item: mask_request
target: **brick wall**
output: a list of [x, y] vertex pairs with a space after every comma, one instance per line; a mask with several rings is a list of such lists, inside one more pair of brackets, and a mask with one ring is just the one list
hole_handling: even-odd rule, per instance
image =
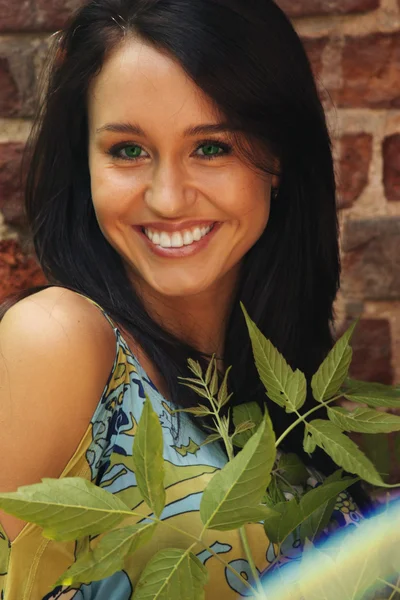
[[[342, 290], [337, 303], [338, 321], [344, 326], [349, 319], [364, 315], [354, 338], [355, 358], [353, 376], [388, 383], [400, 382], [400, 0], [279, 0], [279, 4], [291, 17], [305, 44], [319, 83], [333, 137], [339, 187], [338, 199], [342, 232], [343, 273]], [[22, 150], [30, 128], [36, 77], [46, 51], [46, 41], [51, 33], [60, 28], [71, 11], [79, 4], [79, 0], [0, 0], [0, 297], [15, 289], [42, 282], [42, 275], [26, 244], [20, 200], [18, 169]]]

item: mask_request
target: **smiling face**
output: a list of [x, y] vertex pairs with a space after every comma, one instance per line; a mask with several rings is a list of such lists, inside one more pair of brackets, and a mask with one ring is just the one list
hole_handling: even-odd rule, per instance
[[89, 162], [93, 203], [99, 225], [107, 240], [121, 256], [131, 281], [143, 291], [149, 289], [158, 296], [185, 297], [219, 289], [236, 279], [242, 258], [261, 236], [269, 217], [272, 176], [258, 174], [242, 159], [211, 100], [191, 81], [177, 62], [141, 41], [128, 40], [110, 55], [90, 87], [88, 102], [89, 124]]

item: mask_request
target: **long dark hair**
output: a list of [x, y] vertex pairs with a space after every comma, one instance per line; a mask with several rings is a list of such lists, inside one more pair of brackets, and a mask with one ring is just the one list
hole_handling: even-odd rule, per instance
[[[199, 399], [178, 384], [178, 376], [187, 376], [187, 357], [204, 360], [197, 350], [172, 335], [151, 319], [128, 279], [120, 257], [100, 231], [91, 200], [88, 160], [87, 94], [89, 84], [99, 72], [108, 54], [129, 36], [136, 36], [176, 59], [191, 79], [214, 101], [234, 130], [239, 131], [265, 149], [264, 153], [249, 151], [248, 158], [257, 169], [272, 172], [271, 155], [280, 161], [280, 183], [278, 196], [272, 203], [269, 222], [261, 238], [244, 258], [239, 286], [227, 328], [224, 364], [233, 366], [231, 381], [234, 403], [265, 400], [265, 393], [254, 367], [250, 343], [240, 305], [241, 300], [253, 319], [294, 368], [300, 368], [310, 378], [333, 345], [333, 305], [339, 286], [340, 269], [335, 183], [330, 139], [322, 106], [306, 53], [289, 20], [272, 0], [91, 0], [78, 10], [65, 30], [56, 35], [52, 62], [47, 74], [46, 88], [41, 95], [40, 108], [28, 146], [29, 165], [26, 189], [26, 213], [38, 259], [49, 282], [70, 288], [93, 298], [141, 345], [167, 383], [172, 399], [181, 406], [193, 405]], [[269, 409], [276, 431], [281, 434], [293, 419], [270, 402]], [[286, 448], [303, 456], [301, 431], [297, 427], [287, 439]], [[316, 452], [312, 463], [325, 472], [331, 471], [332, 464]], [[314, 402], [309, 389], [308, 403]]]

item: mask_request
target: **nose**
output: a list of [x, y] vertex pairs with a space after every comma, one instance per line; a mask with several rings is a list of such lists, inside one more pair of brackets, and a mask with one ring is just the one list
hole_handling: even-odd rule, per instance
[[168, 218], [176, 218], [187, 215], [187, 211], [194, 203], [196, 199], [196, 193], [194, 189], [187, 185], [187, 178], [183, 166], [171, 161], [166, 162], [160, 162], [154, 169], [151, 181], [145, 192], [145, 202], [152, 212], [161, 217]]

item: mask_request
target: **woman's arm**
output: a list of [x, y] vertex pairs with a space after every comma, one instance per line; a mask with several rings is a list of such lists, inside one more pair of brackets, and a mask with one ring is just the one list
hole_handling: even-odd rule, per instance
[[[109, 375], [115, 355], [115, 336], [110, 326], [98, 310], [85, 299], [71, 291], [59, 288], [48, 288], [20, 301], [7, 312], [0, 325], [0, 492], [16, 491], [19, 486], [40, 482], [43, 477], [58, 478], [73, 455], [89, 424]], [[26, 523], [0, 511], [0, 521], [9, 539], [13, 541]]]

